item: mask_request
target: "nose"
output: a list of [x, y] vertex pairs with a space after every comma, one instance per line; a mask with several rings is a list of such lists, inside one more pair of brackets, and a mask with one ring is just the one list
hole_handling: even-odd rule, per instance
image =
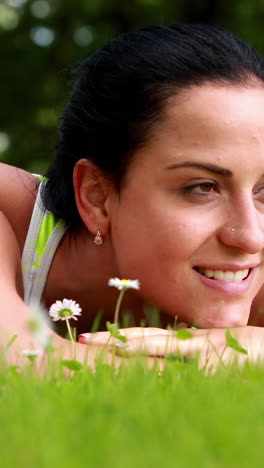
[[220, 241], [224, 244], [230, 246], [235, 247], [249, 254], [254, 254], [261, 251], [264, 247], [264, 208], [262, 213], [256, 209], [253, 199], [249, 201], [245, 201], [232, 207], [232, 213], [228, 216], [228, 220], [221, 226], [218, 232]]

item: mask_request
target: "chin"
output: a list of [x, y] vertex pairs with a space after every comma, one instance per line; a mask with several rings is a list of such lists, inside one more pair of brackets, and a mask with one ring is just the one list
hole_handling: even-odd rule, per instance
[[203, 321], [202, 320], [200, 324], [199, 322], [198, 328], [230, 328], [246, 326], [248, 323], [248, 315], [245, 317], [236, 314], [232, 315], [228, 314], [221, 318], [216, 319], [213, 317], [210, 319]]
[[201, 314], [198, 319], [191, 322], [190, 321], [186, 322], [198, 328], [202, 328], [206, 329], [211, 328], [229, 328], [246, 326], [248, 323], [250, 312], [250, 308], [241, 305], [239, 306], [227, 307], [223, 307], [221, 310], [211, 312], [210, 315], [202, 316]]

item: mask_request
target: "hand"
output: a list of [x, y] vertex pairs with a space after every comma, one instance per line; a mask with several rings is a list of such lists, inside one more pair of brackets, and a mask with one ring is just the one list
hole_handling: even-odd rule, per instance
[[144, 328], [140, 327], [120, 329], [120, 333], [127, 337], [127, 343], [124, 344], [110, 335], [109, 332], [99, 332], [92, 334], [82, 334], [79, 338], [79, 342], [87, 344], [110, 347], [115, 346], [117, 354], [132, 356], [139, 353], [154, 357], [164, 357], [178, 352], [182, 357], [187, 359], [194, 358], [198, 356], [200, 368], [204, 368], [208, 371], [212, 371], [216, 369], [219, 364], [226, 365], [231, 363], [237, 360], [239, 366], [243, 365], [246, 361], [253, 362], [264, 360], [264, 328], [247, 326], [230, 329], [231, 335], [238, 341], [239, 345], [247, 350], [247, 354], [243, 354], [227, 346], [226, 335], [226, 329], [191, 329], [187, 330], [193, 335], [190, 339], [184, 339], [177, 338], [177, 332], [158, 328]]

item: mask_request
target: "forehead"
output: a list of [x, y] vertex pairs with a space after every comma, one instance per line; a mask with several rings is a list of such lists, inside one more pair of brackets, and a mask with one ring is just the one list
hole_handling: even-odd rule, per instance
[[152, 164], [177, 157], [179, 158], [196, 154], [200, 157], [202, 152], [205, 158], [222, 157], [226, 151], [239, 157], [254, 146], [257, 152], [261, 153], [264, 161], [264, 87], [259, 86], [253, 87], [245, 87], [210, 85], [199, 86], [184, 91], [181, 95], [169, 98], [163, 111], [160, 120], [156, 123], [151, 136], [144, 147], [135, 154], [134, 162], [143, 163], [148, 159], [152, 160]]
[[226, 133], [229, 129], [231, 134], [235, 131], [239, 134], [245, 127], [255, 134], [258, 130], [263, 128], [264, 122], [264, 87], [248, 87], [250, 88], [227, 86], [205, 85], [200, 87], [194, 87], [186, 91], [178, 97], [173, 97], [169, 99], [164, 111], [163, 117], [160, 122], [160, 131], [171, 131], [176, 132], [178, 137], [190, 135], [197, 136], [204, 136], [204, 130], [207, 136], [214, 138], [220, 137], [222, 132]]

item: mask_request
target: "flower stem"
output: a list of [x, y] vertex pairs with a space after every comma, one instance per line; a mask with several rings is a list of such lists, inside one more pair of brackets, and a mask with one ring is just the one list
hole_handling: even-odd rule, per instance
[[66, 317], [66, 323], [69, 335], [70, 338], [73, 343], [75, 342], [72, 334], [71, 328], [69, 322], [69, 321]]
[[117, 301], [115, 310], [114, 319], [114, 323], [118, 324], [118, 320], [120, 308], [121, 303], [125, 292], [126, 288], [125, 288], [121, 290]]
[[76, 357], [76, 339], [74, 339], [71, 328], [69, 323], [69, 319], [66, 318], [66, 322], [69, 335], [71, 342], [72, 340], [73, 348], [73, 358], [75, 361]]

